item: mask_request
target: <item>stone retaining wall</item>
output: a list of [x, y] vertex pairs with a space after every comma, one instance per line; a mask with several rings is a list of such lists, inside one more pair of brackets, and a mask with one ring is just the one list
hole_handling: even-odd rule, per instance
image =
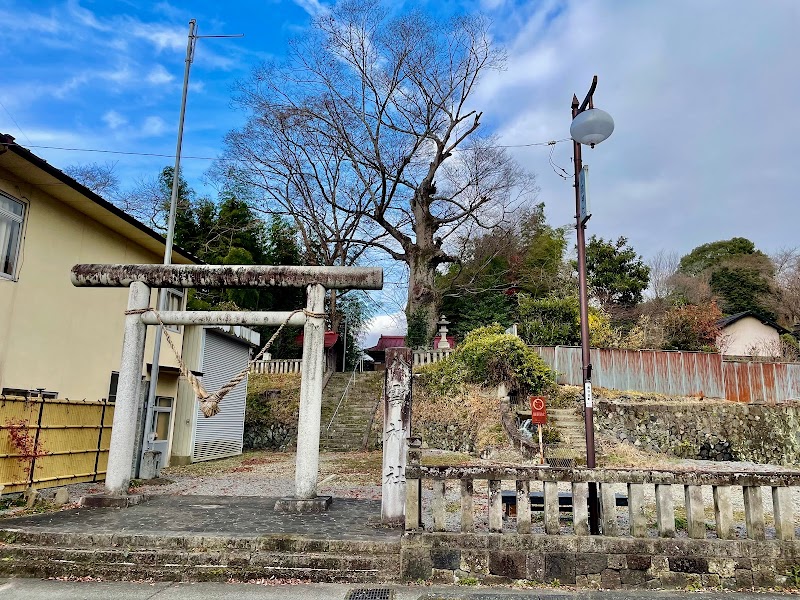
[[658, 453], [670, 453], [683, 458], [700, 458], [701, 447], [711, 448], [711, 459], [724, 457], [725, 453], [733, 454], [733, 459], [784, 465], [800, 463], [800, 406], [796, 404], [784, 404], [773, 406], [714, 401], [675, 403], [662, 403], [601, 400], [596, 403], [595, 416], [597, 429], [607, 433], [619, 440], [629, 442], [644, 449]]
[[406, 580], [430, 579], [451, 584], [461, 579], [473, 578], [486, 584], [508, 582], [514, 580], [575, 585], [579, 588], [633, 589], [652, 588], [719, 588], [730, 589], [763, 588], [795, 584], [792, 575], [800, 561], [800, 542], [769, 543], [755, 540], [638, 539], [601, 537], [569, 537], [534, 535], [489, 535], [454, 533], [406, 533], [401, 552], [402, 577]]
[[291, 448], [296, 445], [297, 437], [297, 431], [296, 427], [291, 427], [278, 423], [260, 424], [245, 424], [243, 438], [243, 444], [244, 450], [274, 450], [283, 451]]

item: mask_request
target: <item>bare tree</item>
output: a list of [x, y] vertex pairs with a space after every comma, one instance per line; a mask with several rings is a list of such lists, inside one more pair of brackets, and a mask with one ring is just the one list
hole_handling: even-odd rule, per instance
[[[485, 19], [467, 16], [441, 24], [416, 11], [391, 19], [376, 0], [344, 2], [314, 21], [310, 32], [292, 45], [290, 62], [285, 66], [265, 65], [256, 69], [251, 80], [242, 86], [238, 101], [251, 112], [248, 127], [229, 138], [230, 153], [253, 170], [254, 156], [242, 155], [243, 143], [281, 145], [274, 140], [266, 142], [245, 136], [275, 135], [275, 121], [291, 129], [293, 138], [312, 132], [317, 142], [342, 161], [344, 181], [336, 181], [351, 192], [318, 197], [332, 209], [359, 217], [357, 240], [409, 265], [407, 315], [422, 313], [430, 331], [436, 326], [434, 279], [437, 266], [459, 259], [447, 251], [447, 240], [469, 222], [487, 230], [504, 222], [508, 211], [534, 193], [532, 178], [489, 138], [476, 136], [483, 114], [468, 103], [483, 71], [501, 68], [505, 58], [492, 47]], [[285, 177], [265, 171], [263, 186], [274, 190], [285, 183]], [[287, 188], [278, 194], [287, 197], [296, 192]], [[299, 148], [285, 147], [286, 152], [297, 153]], [[291, 202], [292, 210], [304, 205]]]
[[673, 276], [677, 273], [681, 256], [679, 253], [672, 251], [666, 251], [662, 249], [646, 262], [650, 269], [650, 278], [649, 295], [656, 300], [662, 300], [667, 298], [672, 294], [675, 289], [675, 284]]
[[800, 248], [782, 248], [770, 257], [775, 268], [775, 282], [777, 289], [777, 297], [773, 307], [782, 322], [790, 329], [800, 323]]
[[119, 179], [114, 171], [116, 167], [117, 162], [108, 162], [104, 164], [96, 163], [69, 165], [63, 169], [65, 173], [98, 195], [110, 201], [115, 201], [119, 191]]

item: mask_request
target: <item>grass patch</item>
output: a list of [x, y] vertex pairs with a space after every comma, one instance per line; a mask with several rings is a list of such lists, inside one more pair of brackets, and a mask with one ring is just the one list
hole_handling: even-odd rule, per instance
[[470, 464], [475, 460], [468, 454], [455, 452], [444, 451], [432, 453], [426, 451], [421, 458], [421, 464], [425, 466], [465, 466]]

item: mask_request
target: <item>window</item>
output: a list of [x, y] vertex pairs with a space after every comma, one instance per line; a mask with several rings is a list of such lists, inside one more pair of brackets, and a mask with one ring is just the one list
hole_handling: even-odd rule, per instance
[[0, 277], [15, 279], [17, 274], [19, 253], [20, 249], [25, 208], [23, 203], [0, 192]]
[[30, 390], [18, 388], [3, 388], [0, 392], [0, 396], [9, 396], [33, 398], [41, 397], [45, 399], [58, 399], [58, 392], [51, 391], [47, 391], [43, 389], [36, 389]]
[[[181, 289], [170, 289], [165, 290], [166, 294], [165, 311], [180, 311], [184, 310], [184, 291]], [[179, 332], [180, 331], [180, 327], [176, 325], [166, 325], [167, 330]]]
[[118, 372], [112, 372], [110, 380], [109, 390], [108, 395], [108, 400], [111, 404], [116, 402], [119, 374]]

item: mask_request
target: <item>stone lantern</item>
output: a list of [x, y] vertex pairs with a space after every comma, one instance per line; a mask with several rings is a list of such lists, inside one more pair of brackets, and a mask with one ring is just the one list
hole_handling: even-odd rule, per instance
[[448, 330], [447, 327], [450, 323], [443, 314], [438, 322], [439, 328], [439, 332], [440, 338], [437, 344], [436, 343], [436, 348], [440, 350], [447, 350], [451, 348], [450, 344], [447, 338], [447, 334]]

